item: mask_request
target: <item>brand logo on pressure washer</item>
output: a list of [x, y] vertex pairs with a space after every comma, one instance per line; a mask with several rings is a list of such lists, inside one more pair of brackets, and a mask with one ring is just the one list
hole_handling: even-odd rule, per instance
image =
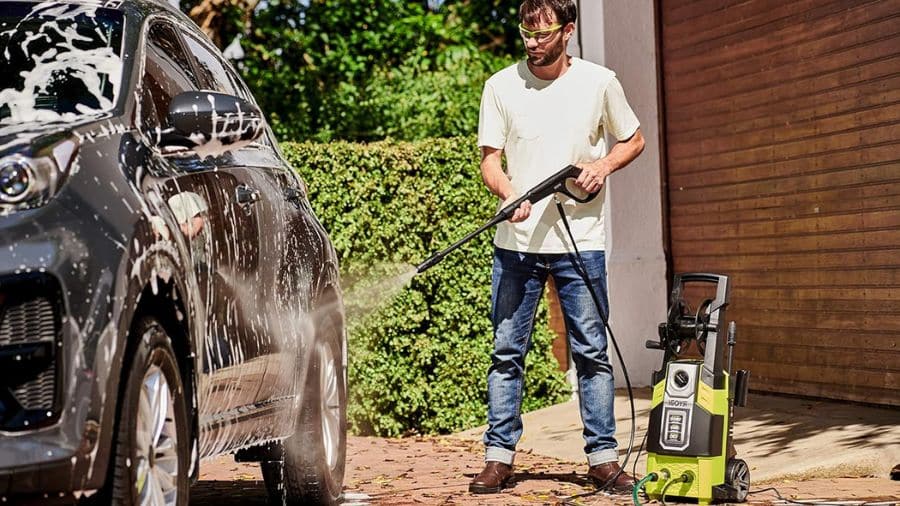
[[687, 407], [691, 405], [692, 403], [688, 401], [670, 399], [665, 402], [665, 405], [671, 407]]

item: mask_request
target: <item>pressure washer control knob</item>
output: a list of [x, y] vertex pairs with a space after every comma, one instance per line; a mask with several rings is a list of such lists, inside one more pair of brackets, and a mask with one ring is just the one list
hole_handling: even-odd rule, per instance
[[687, 386], [690, 380], [689, 374], [682, 370], [678, 370], [675, 374], [673, 379], [676, 385], [679, 389], [683, 388]]

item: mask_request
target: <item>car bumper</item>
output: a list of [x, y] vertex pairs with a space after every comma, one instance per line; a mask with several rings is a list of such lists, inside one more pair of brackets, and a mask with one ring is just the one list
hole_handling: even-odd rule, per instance
[[[102, 406], [111, 378], [117, 378], [118, 370], [112, 363], [115, 354], [116, 334], [110, 300], [114, 276], [109, 267], [121, 252], [99, 254], [90, 239], [97, 235], [97, 224], [88, 225], [61, 206], [52, 202], [43, 208], [0, 217], [0, 369], [6, 372], [0, 376], [0, 496], [80, 490], [89, 487], [95, 462]], [[96, 469], [101, 473], [106, 469], [105, 462]]]
[[32, 437], [12, 438], [4, 436], [0, 444], [0, 496], [5, 497], [10, 496], [43, 493], [78, 488], [67, 485], [76, 485], [73, 473], [76, 468], [75, 450], [36, 440]]

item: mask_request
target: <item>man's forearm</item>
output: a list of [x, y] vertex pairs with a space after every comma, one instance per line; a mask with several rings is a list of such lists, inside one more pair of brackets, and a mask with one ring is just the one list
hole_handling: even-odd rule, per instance
[[[481, 171], [483, 180], [490, 191], [496, 195], [503, 201], [503, 206], [508, 201], [515, 197], [516, 193], [507, 175], [502, 168], [502, 150], [483, 146], [482, 151]], [[510, 222], [517, 223], [525, 220], [530, 216], [531, 208], [531, 203], [524, 200], [508, 219]]]
[[481, 161], [481, 171], [483, 181], [490, 191], [504, 201], [515, 192], [506, 174], [503, 170], [499, 157], [487, 157]]
[[607, 176], [612, 173], [626, 166], [636, 158], [643, 151], [645, 141], [639, 128], [632, 137], [626, 141], [616, 143], [607, 155], [595, 163], [601, 164]]
[[636, 158], [642, 151], [644, 147], [644, 140], [639, 128], [630, 139], [615, 144], [607, 156], [590, 163], [577, 164], [579, 168], [583, 169], [576, 182], [583, 190], [592, 193], [600, 190], [609, 175], [625, 166]]

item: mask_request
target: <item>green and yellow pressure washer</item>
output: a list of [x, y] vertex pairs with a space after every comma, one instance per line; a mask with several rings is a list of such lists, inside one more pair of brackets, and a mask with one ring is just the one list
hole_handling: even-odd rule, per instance
[[[664, 350], [662, 369], [653, 373], [653, 390], [647, 438], [647, 475], [635, 486], [635, 496], [642, 485], [650, 498], [664, 500], [668, 498], [690, 499], [705, 505], [713, 501], [744, 502], [749, 492], [749, 468], [743, 460], [737, 458], [733, 442], [733, 407], [745, 405], [750, 371], [740, 370], [731, 374], [736, 327], [732, 320], [724, 330], [725, 314], [731, 292], [727, 276], [707, 273], [688, 273], [675, 276], [671, 295], [667, 321], [659, 325], [659, 341], [646, 341], [646, 348]], [[693, 294], [709, 291], [711, 283], [715, 285], [715, 297], [703, 299], [693, 312], [686, 298], [686, 284]], [[679, 355], [687, 349], [692, 340], [703, 359], [682, 359]], [[726, 370], [724, 351], [728, 345]]]

